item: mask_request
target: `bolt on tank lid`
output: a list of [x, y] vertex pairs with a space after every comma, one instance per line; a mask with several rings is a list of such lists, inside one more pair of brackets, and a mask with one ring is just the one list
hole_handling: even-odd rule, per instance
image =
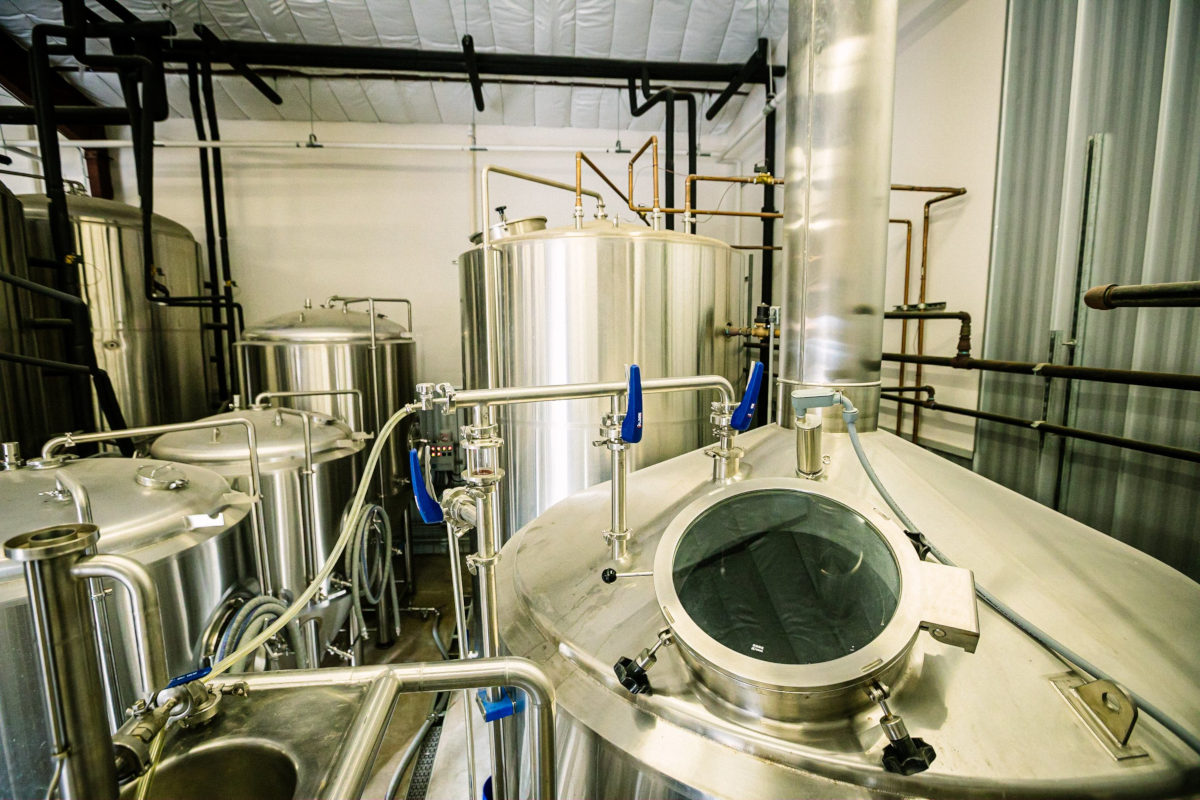
[[[340, 308], [307, 308], [272, 317], [256, 325], [247, 327], [242, 337], [245, 341], [314, 343], [370, 342], [372, 334], [371, 316], [366, 312]], [[405, 327], [377, 312], [374, 323], [374, 334], [377, 341], [405, 341], [410, 339], [411, 334]]]

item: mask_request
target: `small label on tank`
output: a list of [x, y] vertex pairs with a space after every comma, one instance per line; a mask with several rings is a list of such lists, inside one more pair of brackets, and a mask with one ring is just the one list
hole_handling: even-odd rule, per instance
[[764, 647], [760, 644], [751, 644], [751, 650], [756, 653], [760, 653], [760, 654], [764, 652]]

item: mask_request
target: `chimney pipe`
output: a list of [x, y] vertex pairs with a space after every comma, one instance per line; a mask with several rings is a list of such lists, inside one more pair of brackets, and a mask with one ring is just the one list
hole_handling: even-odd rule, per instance
[[[857, 426], [863, 432], [876, 429], [878, 414], [889, 198], [897, 11], [897, 0], [792, 0], [789, 17], [787, 80], [784, 300], [777, 403], [780, 425], [791, 428], [794, 423], [789, 394], [799, 387], [833, 387], [849, 396], [860, 410]], [[839, 413], [829, 413], [825, 421], [826, 430], [844, 430]]]

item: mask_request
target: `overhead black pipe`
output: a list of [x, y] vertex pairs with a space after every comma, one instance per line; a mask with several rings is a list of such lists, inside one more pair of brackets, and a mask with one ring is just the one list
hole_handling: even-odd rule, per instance
[[[640, 117], [660, 103], [664, 103], [665, 119], [664, 148], [664, 169], [666, 176], [663, 200], [666, 208], [674, 208], [675, 171], [674, 166], [675, 102], [685, 102], [687, 106], [688, 154], [688, 174], [696, 174], [698, 166], [697, 109], [696, 99], [693, 94], [670, 87], [652, 91], [647, 73], [643, 71], [641, 84], [644, 101], [639, 104], [637, 96], [637, 81], [631, 77], [627, 80], [631, 116]], [[667, 229], [674, 230], [674, 214], [667, 214], [665, 222]], [[697, 187], [694, 181], [691, 187], [691, 206], [695, 209]], [[696, 224], [693, 220], [689, 230], [694, 233]]]
[[1043, 420], [1032, 420], [940, 403], [932, 399], [922, 400], [904, 397], [884, 392], [880, 398], [907, 405], [918, 406], [925, 409], [967, 416], [986, 421], [1033, 430], [1043, 434], [1050, 434], [1098, 443], [1165, 457], [1200, 463], [1200, 451], [1191, 450], [1137, 440], [1081, 429], [1053, 424]]
[[[220, 279], [213, 218], [210, 161], [206, 147], [198, 147], [204, 217], [205, 240], [208, 271], [208, 288], [212, 296], [212, 303], [214, 355], [218, 387], [218, 398], [223, 400], [229, 396], [228, 377], [226, 371], [225, 332], [228, 326], [228, 334], [232, 340], [233, 332], [224, 317], [224, 310], [221, 298]], [[207, 136], [201, 104], [199, 70], [195, 64], [188, 64], [188, 95], [198, 141], [207, 141]]]
[[462, 37], [462, 45], [465, 63], [476, 109], [481, 112], [485, 110], [482, 81], [479, 73], [476, 54], [472, 37], [468, 34]]
[[203, 42], [215, 52], [221, 54], [230, 66], [253, 86], [270, 102], [275, 105], [282, 105], [283, 98], [237, 55], [227, 53], [225, 41], [218, 38], [207, 26], [198, 23], [192, 28], [199, 38]]
[[1185, 281], [1181, 282], [1127, 285], [1110, 284], [1093, 287], [1084, 294], [1085, 304], [1090, 308], [1098, 310], [1110, 310], [1122, 307], [1200, 307], [1200, 281]]
[[743, 84], [755, 78], [766, 66], [767, 56], [765, 44], [766, 39], [759, 39], [756, 50], [738, 72], [706, 112], [705, 118], [710, 121], [720, 112]]
[[945, 320], [952, 319], [960, 321], [960, 331], [956, 357], [969, 357], [971, 350], [971, 340], [972, 322], [970, 314], [964, 311], [934, 311], [896, 310], [884, 312], [884, 318], [894, 320]]
[[[294, 67], [411, 72], [469, 73], [462, 51], [425, 51], [416, 49], [221, 40], [222, 49], [215, 51], [202, 41], [175, 39], [165, 43], [164, 60], [168, 63], [224, 63], [234, 67], [233, 60], [260, 67]], [[645, 70], [649, 80], [669, 82], [724, 83], [733, 80], [743, 68], [743, 63], [662, 62], [578, 57], [476, 52], [476, 68], [481, 75], [594, 78], [624, 80]], [[770, 71], [776, 76], [785, 75], [784, 66], [773, 66]]]
[[1045, 363], [1004, 361], [984, 359], [889, 353], [884, 352], [881, 357], [884, 361], [1007, 373], [1031, 375], [1046, 378], [1061, 378], [1137, 386], [1195, 391], [1200, 390], [1200, 375], [1060, 365]]

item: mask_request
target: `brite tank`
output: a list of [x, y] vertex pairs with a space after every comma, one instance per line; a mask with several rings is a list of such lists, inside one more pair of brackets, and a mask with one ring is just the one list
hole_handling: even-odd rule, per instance
[[[724, 324], [745, 317], [744, 263], [725, 242], [692, 234], [652, 230], [641, 223], [598, 220], [584, 226], [534, 231], [493, 239], [493, 269], [485, 269], [480, 246], [458, 257], [462, 303], [464, 386], [469, 389], [624, 380], [627, 364], [638, 363], [645, 378], [718, 373], [738, 383], [744, 360], [739, 341], [722, 336]], [[606, 399], [509, 406], [499, 415], [505, 467], [512, 479], [501, 484], [509, 535], [550, 506], [577, 491], [610, 478], [609, 451], [594, 446], [603, 415], [611, 409]], [[644, 439], [627, 452], [633, 470], [698, 447], [709, 439], [711, 393], [646, 395]], [[488, 320], [494, 321], [493, 372], [488, 373]], [[496, 298], [489, 312], [486, 297]]]
[[[145, 272], [142, 248], [142, 214], [140, 209], [110, 200], [68, 195], [67, 204], [81, 261], [79, 285], [90, 310], [97, 364], [109, 373], [127, 426], [141, 426], [186, 421], [208, 414], [214, 407], [208, 358], [211, 353], [211, 337], [202, 330], [209, 311], [198, 308], [170, 307], [149, 302], [145, 296]], [[176, 297], [201, 295], [200, 248], [186, 227], [157, 214], [153, 218], [153, 238], [159, 279]], [[29, 257], [52, 258], [47, 199], [42, 195], [22, 195], [27, 230], [27, 249]], [[47, 427], [54, 432], [74, 428], [66, 411], [50, 406], [43, 412], [56, 422]], [[39, 356], [56, 358], [57, 332], [44, 332], [38, 335]], [[30, 265], [30, 277], [49, 285], [58, 285], [52, 269]], [[40, 316], [61, 316], [56, 303], [39, 298]], [[96, 429], [106, 429], [97, 412]]]
[[[77, 497], [59, 487], [61, 478], [83, 486], [100, 532], [98, 551], [132, 557], [146, 566], [158, 589], [163, 618], [167, 668], [173, 676], [196, 669], [209, 645], [207, 641], [228, 600], [237, 592], [253, 590], [254, 575], [251, 534], [245, 518], [251, 506], [248, 496], [231, 490], [225, 478], [205, 468], [150, 459], [90, 458], [0, 472], [0, 508], [4, 509], [4, 539], [39, 528], [78, 522]], [[36, 687], [38, 664], [24, 579], [20, 565], [0, 556], [0, 792], [1, 797], [42, 797], [52, 775], [52, 761], [42, 694]], [[106, 580], [100, 626], [102, 669], [111, 722], [120, 719], [141, 690], [127, 596], [120, 585]]]
[[[251, 403], [258, 392], [357, 390], [361, 395], [365, 416], [359, 410], [358, 399], [349, 395], [286, 398], [284, 406], [313, 411], [345, 421], [353, 430], [375, 432], [388, 418], [415, 397], [415, 343], [409, 330], [378, 313], [373, 323], [368, 313], [341, 308], [307, 308], [283, 314], [247, 328], [238, 346], [243, 364], [247, 401]], [[397, 496], [407, 460], [401, 436], [393, 436], [380, 467], [389, 496]]]
[[[242, 409], [206, 418], [210, 422], [241, 418], [249, 419], [256, 431], [270, 574], [277, 587], [294, 599], [305, 589], [327, 558], [339, 534], [342, 518], [357, 485], [357, 457], [365, 445], [345, 424], [321, 414], [262, 408]], [[236, 490], [250, 492], [250, 466], [247, 433], [243, 427], [232, 426], [220, 429], [184, 431], [165, 434], [153, 442], [150, 450], [153, 457], [203, 466], [225, 476]], [[319, 649], [321, 653], [343, 624], [349, 609], [349, 598], [337, 591], [332, 578], [323, 586], [322, 598], [341, 594], [341, 600], [320, 600], [311, 611], [320, 622]], [[308, 416], [311, 443], [312, 475], [306, 475], [304, 420], [300, 415]], [[305, 517], [305, 509], [311, 508], [311, 516]]]

